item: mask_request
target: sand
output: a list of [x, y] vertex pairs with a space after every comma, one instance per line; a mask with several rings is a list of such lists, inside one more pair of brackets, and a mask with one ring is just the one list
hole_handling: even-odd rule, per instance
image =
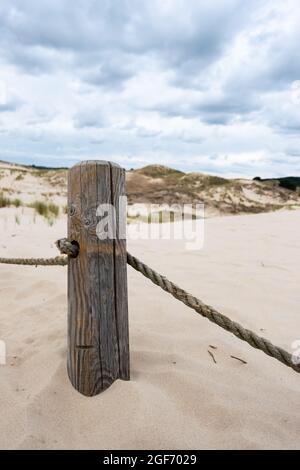
[[[116, 381], [105, 393], [93, 398], [83, 397], [72, 388], [66, 374], [66, 267], [24, 267], [0, 265], [0, 290], [1, 296], [0, 337], [7, 345], [7, 365], [0, 365], [0, 448], [6, 449], [242, 449], [299, 448], [300, 424], [300, 375], [247, 345], [186, 307], [128, 267], [129, 295], [131, 370], [131, 382]], [[183, 241], [163, 241], [139, 240], [128, 243], [130, 251], [183, 287], [239, 322], [290, 351], [292, 342], [300, 337], [300, 274], [300, 210], [264, 214], [217, 218], [205, 220], [205, 243], [203, 251], [186, 251]], [[60, 219], [51, 227], [38, 216], [34, 221], [29, 212], [23, 212], [20, 223], [15, 222], [14, 209], [0, 209], [1, 256], [48, 256], [57, 255], [53, 241], [65, 235], [65, 219]], [[245, 360], [247, 365], [229, 356], [233, 355]], [[214, 353], [216, 364], [207, 351]]]

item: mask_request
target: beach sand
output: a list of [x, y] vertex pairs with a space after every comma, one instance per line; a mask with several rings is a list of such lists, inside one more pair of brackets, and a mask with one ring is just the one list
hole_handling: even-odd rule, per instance
[[[7, 365], [0, 365], [0, 449], [240, 449], [299, 448], [300, 424], [300, 375], [201, 317], [128, 267], [131, 365], [131, 382], [116, 381], [106, 392], [92, 398], [82, 396], [72, 388], [67, 376], [66, 366], [67, 272], [65, 267], [25, 267], [0, 265], [0, 338], [7, 346]], [[292, 342], [300, 338], [300, 210], [264, 214], [214, 218], [205, 221], [205, 243], [202, 251], [186, 251], [184, 241], [139, 240], [127, 243], [129, 251], [178, 284], [238, 322], [292, 352]], [[1, 209], [0, 219], [1, 237], [1, 256], [57, 256], [54, 241], [66, 235], [66, 222], [61, 218], [51, 227], [39, 217], [35, 220], [23, 210], [21, 222], [17, 223], [12, 209]], [[245, 364], [230, 356], [242, 358]], [[215, 363], [208, 350], [214, 354]]]

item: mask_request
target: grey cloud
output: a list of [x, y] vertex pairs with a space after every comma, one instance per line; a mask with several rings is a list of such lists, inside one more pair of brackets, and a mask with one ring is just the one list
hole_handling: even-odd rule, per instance
[[285, 123], [283, 124], [278, 125], [277, 130], [280, 132], [293, 135], [298, 136], [300, 135], [300, 124]]
[[100, 111], [96, 109], [92, 110], [86, 110], [76, 114], [74, 117], [74, 124], [75, 128], [81, 129], [86, 128], [101, 128], [105, 127], [106, 123], [106, 120], [103, 115], [101, 111]]
[[201, 116], [201, 120], [207, 124], [216, 125], [226, 125], [230, 123], [230, 122], [233, 118], [232, 114], [230, 114], [214, 112], [215, 113], [203, 113]]
[[136, 130], [136, 134], [138, 137], [145, 138], [155, 138], [161, 135], [161, 131], [157, 131], [143, 128], [137, 128]]
[[15, 111], [22, 106], [23, 102], [17, 98], [13, 98], [5, 103], [1, 103], [0, 101], [0, 113], [3, 112], [13, 112]]
[[92, 69], [84, 70], [81, 76], [82, 79], [86, 82], [93, 85], [105, 88], [119, 90], [124, 85], [127, 80], [131, 78], [134, 73], [133, 68], [129, 64], [128, 58], [123, 55], [116, 56], [114, 51], [111, 51], [98, 60], [102, 62]]
[[4, 104], [0, 104], [0, 112], [6, 112], [15, 111], [17, 107], [15, 104], [11, 103], [8, 103]]
[[300, 79], [300, 57], [299, 52], [300, 32], [291, 30], [283, 32], [273, 40], [269, 49], [268, 60], [268, 65], [265, 71], [262, 75], [257, 77], [258, 87], [260, 82], [265, 84], [270, 89], [277, 89], [279, 90], [288, 86], [294, 81]]
[[227, 124], [231, 120], [242, 115], [248, 115], [259, 108], [259, 102], [258, 98], [255, 98], [253, 94], [244, 95], [237, 90], [235, 93], [228, 94], [224, 93], [224, 95], [218, 98], [207, 99], [204, 103], [200, 103], [198, 107], [202, 120], [209, 124]]
[[[243, 26], [247, 20], [248, 12], [244, 2], [240, 0], [216, 0], [212, 4], [191, 0], [187, 9], [185, 1], [177, 0], [163, 8], [160, 1], [147, 2], [119, 0], [111, 1], [80, 0], [72, 4], [71, 9], [69, 0], [53, 0], [49, 2], [37, 2], [33, 0], [4, 0], [0, 8], [0, 21], [2, 33], [2, 52], [8, 59], [30, 72], [44, 71], [46, 65], [41, 54], [33, 53], [36, 47], [58, 51], [70, 51], [73, 55], [74, 63], [84, 62], [95, 67], [105, 52], [113, 51], [112, 59], [121, 66], [123, 54], [132, 54], [138, 56], [153, 55], [168, 68], [175, 68], [178, 81], [184, 76], [188, 76], [214, 61], [222, 52], [227, 44]], [[107, 54], [105, 67], [101, 67], [101, 75], [91, 79], [96, 83], [108, 83], [111, 77], [117, 77], [116, 66], [114, 75], [109, 71], [110, 58]], [[124, 72], [121, 67], [121, 76], [118, 81], [122, 80]], [[23, 54], [17, 49], [21, 48], [26, 50]], [[253, 0], [253, 6], [258, 1]], [[128, 70], [126, 77], [131, 74]]]
[[287, 154], [289, 157], [300, 158], [300, 148], [289, 148], [285, 149], [286, 156]]
[[201, 136], [190, 136], [183, 134], [182, 136], [178, 136], [179, 139], [184, 142], [188, 144], [202, 144], [205, 140], [206, 139]]
[[[66, 52], [70, 53], [67, 61], [73, 62], [74, 72], [78, 72], [82, 79], [96, 86], [117, 88], [138, 71], [135, 67], [127, 67], [128, 56], [132, 54], [132, 62], [146, 56], [155, 57], [163, 67], [174, 70], [172, 84], [184, 88], [195, 87], [201, 89], [206, 68], [215, 62], [224, 53], [238, 33], [254, 22], [252, 13], [262, 3], [257, 0], [252, 0], [250, 13], [248, 3], [241, 0], [216, 0], [212, 3], [189, 0], [188, 5], [180, 0], [174, 0], [171, 5], [162, 8], [159, 0], [148, 2], [118, 0], [112, 1], [79, 0], [72, 4], [71, 9], [69, 0], [55, 0], [39, 2], [32, 0], [4, 0], [0, 7], [0, 20], [2, 55], [9, 61], [31, 73], [51, 72], [56, 68], [66, 67]], [[278, 87], [300, 77], [300, 58], [294, 33], [283, 31], [280, 36], [269, 33], [262, 33], [252, 38], [253, 48], [267, 48], [268, 53], [267, 60], [258, 70], [241, 70], [239, 76], [234, 76], [228, 88], [239, 86], [245, 90]], [[57, 53], [53, 55], [44, 53], [48, 50]], [[63, 54], [63, 60], [59, 59], [59, 53]]]
[[187, 118], [198, 118], [202, 121], [208, 124], [225, 125], [235, 118], [239, 118], [244, 115], [249, 115], [259, 109], [260, 109], [260, 99], [252, 94], [245, 95], [236, 90], [236, 92], [228, 94], [224, 93], [219, 96], [214, 96], [213, 93], [207, 92], [207, 96], [206, 96], [200, 100], [188, 101], [178, 101], [158, 104], [151, 109], [169, 117], [174, 117], [183, 116]]
[[237, 73], [237, 70], [228, 78], [224, 84], [224, 88], [229, 94], [238, 88], [243, 94], [253, 93], [259, 94], [267, 93], [271, 91], [280, 91], [290, 87], [293, 82], [300, 79], [300, 57], [298, 45], [300, 41], [300, 32], [292, 27], [288, 29], [284, 29], [271, 33], [262, 33], [257, 36], [252, 34], [249, 44], [253, 53], [250, 60], [243, 63]]
[[105, 140], [104, 138], [94, 138], [96, 139], [92, 139], [88, 142], [94, 146], [95, 144], [95, 146], [102, 145]]
[[30, 73], [34, 75], [38, 75], [44, 73], [49, 73], [57, 68], [59, 61], [57, 57], [55, 60], [46, 53], [47, 51], [40, 47], [25, 48], [19, 45], [15, 45], [15, 46], [7, 51], [6, 55], [10, 62], [14, 63], [17, 67]]
[[269, 125], [279, 133], [290, 135], [300, 136], [300, 113], [298, 107], [296, 105], [288, 107], [283, 111], [280, 101], [277, 106], [272, 106], [266, 107], [266, 110], [264, 112], [265, 118]]

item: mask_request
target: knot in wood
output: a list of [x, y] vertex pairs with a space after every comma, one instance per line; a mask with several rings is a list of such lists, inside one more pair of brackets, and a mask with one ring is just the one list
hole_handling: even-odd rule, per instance
[[76, 212], [76, 208], [75, 205], [71, 204], [69, 207], [68, 212], [70, 216], [74, 216]]

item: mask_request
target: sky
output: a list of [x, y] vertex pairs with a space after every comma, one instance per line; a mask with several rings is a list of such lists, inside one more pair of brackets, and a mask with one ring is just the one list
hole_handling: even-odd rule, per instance
[[293, 175], [300, 177], [300, 0], [75, 0], [0, 0], [0, 159], [20, 163], [56, 166], [70, 166], [81, 160], [98, 159], [115, 161], [126, 168], [135, 168], [151, 164], [160, 164], [187, 171], [205, 172], [230, 177], [271, 177]]

